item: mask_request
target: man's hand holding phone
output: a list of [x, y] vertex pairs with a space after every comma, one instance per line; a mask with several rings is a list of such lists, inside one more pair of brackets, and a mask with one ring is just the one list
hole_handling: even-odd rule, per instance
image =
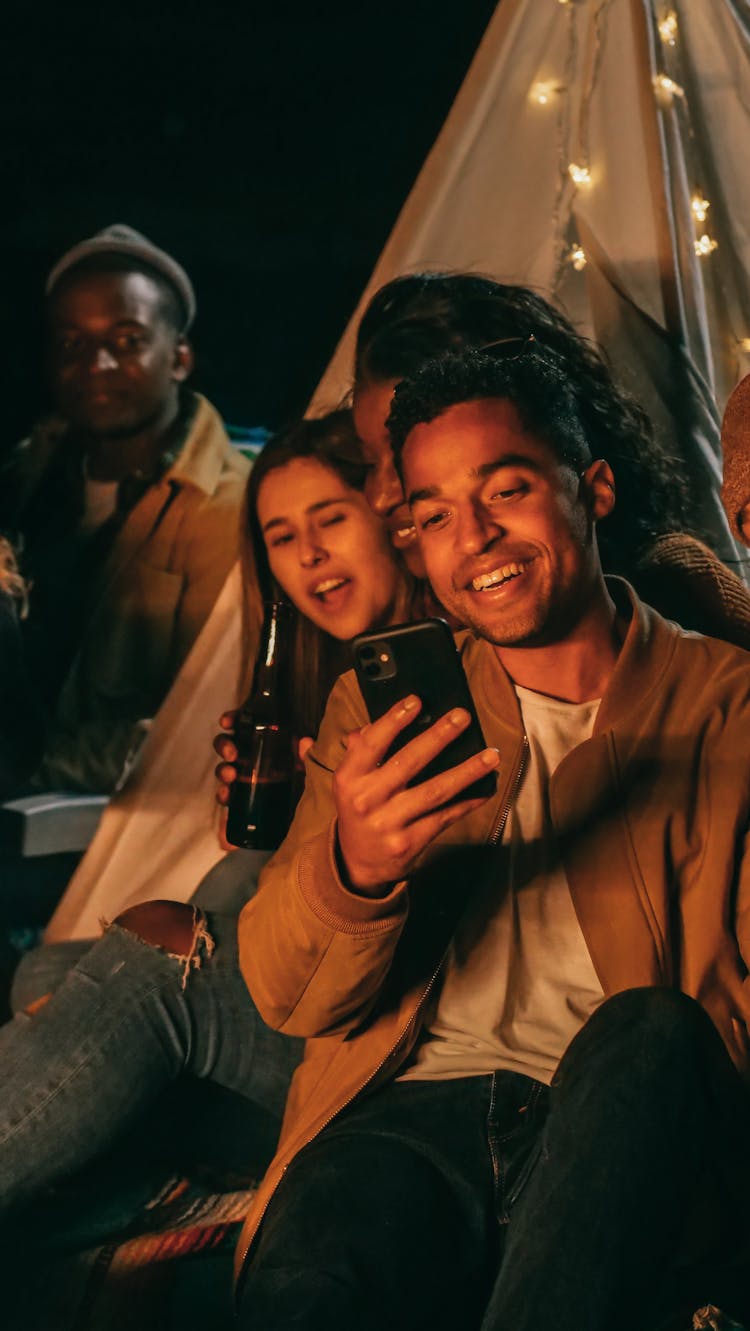
[[438, 754], [469, 726], [472, 717], [464, 708], [455, 708], [386, 759], [386, 755], [399, 734], [416, 719], [421, 706], [419, 698], [410, 694], [378, 719], [348, 736], [347, 754], [335, 772], [334, 789], [337, 810], [339, 854], [348, 887], [364, 895], [381, 896], [408, 873], [415, 860], [439, 833], [487, 801], [488, 796], [461, 799], [461, 793], [500, 764], [497, 749], [487, 748], [456, 765], [416, 785], [409, 786]]

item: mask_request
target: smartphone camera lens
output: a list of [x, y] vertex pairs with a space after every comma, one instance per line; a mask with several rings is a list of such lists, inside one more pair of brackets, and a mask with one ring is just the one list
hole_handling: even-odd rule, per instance
[[389, 680], [396, 676], [396, 664], [389, 642], [382, 640], [377, 640], [360, 645], [356, 648], [357, 660], [357, 665], [361, 675], [378, 682]]

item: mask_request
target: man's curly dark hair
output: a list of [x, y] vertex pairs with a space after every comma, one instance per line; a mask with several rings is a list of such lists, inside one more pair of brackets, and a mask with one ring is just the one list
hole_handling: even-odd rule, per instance
[[[397, 469], [401, 470], [401, 455], [408, 436], [417, 425], [431, 421], [459, 403], [492, 398], [508, 400], [516, 407], [523, 429], [549, 446], [560, 461], [579, 473], [595, 458], [608, 458], [606, 441], [588, 432], [567, 364], [559, 357], [529, 341], [518, 350], [514, 345], [485, 350], [446, 354], [427, 363], [412, 378], [401, 381], [396, 388], [388, 423]], [[653, 536], [640, 520], [641, 509], [620, 509], [620, 521], [616, 521], [618, 507], [597, 526], [602, 563], [606, 571], [629, 575], [642, 547]], [[509, 350], [514, 353], [511, 358], [496, 354]]]
[[477, 348], [503, 338], [533, 336], [543, 354], [545, 348], [563, 363], [586, 437], [597, 455], [607, 458], [616, 476], [618, 501], [614, 512], [599, 526], [599, 538], [608, 571], [625, 572], [631, 567], [636, 553], [667, 532], [687, 531], [701, 535], [682, 461], [672, 455], [655, 435], [648, 417], [638, 403], [616, 383], [603, 353], [541, 296], [528, 288], [501, 283], [477, 274], [429, 272], [398, 277], [374, 295], [360, 323], [354, 369], [358, 386], [411, 378], [426, 362], [445, 353]]
[[514, 403], [524, 430], [549, 445], [559, 460], [579, 473], [599, 454], [587, 439], [573, 389], [559, 364], [536, 350], [536, 344], [522, 343], [520, 349], [510, 343], [514, 355], [508, 359], [499, 357], [490, 350], [447, 354], [429, 362], [411, 378], [402, 381], [396, 388], [388, 424], [396, 465], [400, 473], [402, 452], [407, 437], [416, 426], [433, 420], [456, 404], [485, 399], [504, 399]]

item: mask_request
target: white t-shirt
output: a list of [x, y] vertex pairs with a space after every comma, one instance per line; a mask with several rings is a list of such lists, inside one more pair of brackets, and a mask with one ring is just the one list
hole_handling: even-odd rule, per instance
[[530, 749], [520, 787], [498, 848], [497, 873], [478, 885], [454, 935], [436, 1007], [423, 1032], [414, 1057], [401, 1079], [445, 1079], [484, 1074], [500, 1069], [514, 1070], [549, 1084], [564, 1050], [604, 997], [576, 916], [550, 818], [548, 793], [549, 779], [565, 755], [591, 735], [600, 700], [577, 704], [564, 702], [516, 687]]

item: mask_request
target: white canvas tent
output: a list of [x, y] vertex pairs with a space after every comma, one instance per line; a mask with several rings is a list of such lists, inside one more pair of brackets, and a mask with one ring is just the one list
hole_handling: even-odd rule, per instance
[[[617, 375], [644, 402], [699, 491], [704, 528], [719, 554], [744, 577], [748, 552], [733, 543], [720, 504], [719, 414], [734, 383], [750, 369], [750, 180], [745, 146], [750, 142], [750, 1], [732, 0], [501, 0], [453, 107], [414, 187], [314, 399], [313, 412], [337, 403], [349, 388], [354, 337], [360, 311], [376, 287], [397, 274], [428, 268], [468, 269], [537, 288], [608, 349]], [[48, 939], [93, 936], [101, 915], [111, 916], [128, 904], [155, 896], [186, 900], [221, 853], [217, 840], [210, 740], [219, 713], [232, 701], [239, 667], [239, 582], [233, 575], [153, 725], [134, 778], [112, 802], [48, 929]]]
[[[605, 345], [620, 379], [642, 399], [701, 490], [704, 523], [719, 553], [731, 563], [745, 554], [732, 545], [716, 494], [720, 475], [718, 413], [739, 376], [750, 369], [750, 170], [750, 7], [745, 0], [566, 0], [502, 0], [446, 123], [410, 195], [314, 401], [321, 406], [337, 401], [349, 385], [354, 338], [359, 316], [373, 291], [396, 274], [428, 267], [469, 269], [534, 287], [561, 305], [579, 327]], [[700, 224], [691, 205], [699, 197], [711, 204]], [[717, 247], [699, 255], [695, 244], [705, 234]], [[659, 32], [669, 14], [675, 22]]]

